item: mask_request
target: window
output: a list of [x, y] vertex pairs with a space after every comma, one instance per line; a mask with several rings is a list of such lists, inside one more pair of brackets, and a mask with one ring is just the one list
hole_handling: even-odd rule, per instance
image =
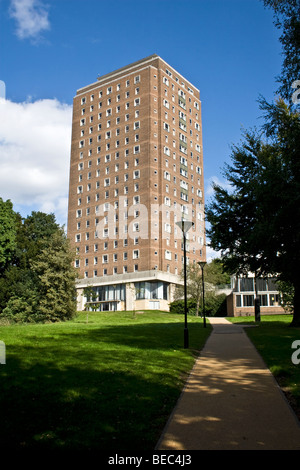
[[243, 305], [244, 307], [253, 306], [254, 304], [254, 295], [243, 295]]
[[263, 306], [268, 306], [268, 295], [266, 294], [262, 294], [264, 295], [260, 295], [258, 296], [260, 300], [260, 305]]
[[254, 279], [252, 278], [242, 278], [238, 281], [240, 281], [240, 292], [250, 291], [254, 291]]
[[170, 233], [171, 233], [171, 225], [167, 223], [165, 223], [164, 226], [165, 232]]
[[140, 146], [138, 145], [134, 147], [134, 154], [136, 154], [140, 152]]
[[164, 149], [164, 153], [169, 156], [170, 156], [170, 149], [169, 148], [165, 146]]
[[133, 250], [133, 259], [138, 259], [139, 257], [139, 250]]
[[166, 197], [165, 196], [164, 201], [165, 205], [170, 206], [171, 206], [171, 202], [170, 198]]
[[272, 306], [274, 306], [276, 302], [277, 305], [279, 302], [279, 295], [277, 294], [269, 294], [269, 298], [270, 304]]

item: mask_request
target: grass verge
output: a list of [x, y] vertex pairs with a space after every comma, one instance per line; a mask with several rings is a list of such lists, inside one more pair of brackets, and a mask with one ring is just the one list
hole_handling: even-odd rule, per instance
[[292, 360], [292, 356], [296, 351], [292, 347], [293, 341], [300, 341], [300, 327], [290, 327], [292, 319], [292, 315], [266, 315], [261, 317], [261, 322], [255, 322], [254, 317], [232, 317], [227, 319], [235, 323], [240, 323], [250, 326], [257, 326], [254, 328], [245, 328], [245, 331], [255, 346], [286, 396], [291, 406], [300, 420], [300, 364], [294, 364]]
[[159, 312], [130, 313], [126, 312], [80, 314], [71, 322], [42, 325], [17, 325], [0, 327], [0, 339], [6, 344], [6, 365], [0, 365], [0, 405], [1, 411], [0, 444], [1, 448], [30, 449], [123, 450], [153, 450], [156, 443], [177, 400], [198, 353], [202, 348], [210, 332], [210, 325], [205, 329], [200, 318], [189, 317], [190, 349], [183, 349], [183, 316]]

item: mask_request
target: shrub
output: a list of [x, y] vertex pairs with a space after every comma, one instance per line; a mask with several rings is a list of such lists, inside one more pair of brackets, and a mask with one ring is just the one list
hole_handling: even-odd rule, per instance
[[[226, 316], [227, 314], [226, 298], [227, 298], [226, 294], [215, 295], [215, 294], [210, 292], [205, 295], [205, 312], [207, 316]], [[170, 313], [184, 314], [184, 299], [180, 299], [170, 303]], [[196, 299], [187, 299], [187, 311], [188, 315], [196, 315], [197, 302]], [[199, 315], [202, 315], [202, 306], [200, 303], [199, 311]]]
[[[170, 313], [180, 314], [184, 314], [184, 299], [180, 299], [180, 300], [173, 301], [170, 305]], [[195, 312], [197, 303], [195, 299], [188, 299], [187, 302], [187, 313], [190, 315], [195, 315]]]
[[4, 319], [12, 323], [29, 322], [33, 320], [32, 315], [33, 311], [32, 307], [28, 301], [24, 298], [18, 298], [14, 296], [9, 299], [6, 308], [1, 312], [0, 318], [3, 322]]

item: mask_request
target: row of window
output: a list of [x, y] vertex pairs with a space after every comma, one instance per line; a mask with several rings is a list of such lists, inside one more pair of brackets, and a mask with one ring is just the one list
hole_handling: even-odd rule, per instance
[[[140, 152], [140, 145], [135, 145], [133, 148], [133, 154], [141, 153]], [[79, 147], [80, 149], [84, 148], [86, 144], [86, 140], [84, 139], [83, 139], [79, 141]], [[109, 142], [105, 144], [105, 149], [106, 151], [110, 151], [112, 147], [110, 143]], [[120, 147], [121, 145], [120, 140], [116, 140], [114, 146], [116, 148]], [[89, 146], [93, 144], [93, 139], [92, 137], [88, 139], [87, 138], [87, 143]], [[126, 138], [124, 142], [124, 145], [129, 145], [129, 138]], [[97, 153], [100, 153], [101, 151], [101, 147], [98, 146], [97, 149]], [[100, 139], [96, 141], [98, 142], [102, 139]], [[139, 140], [139, 139], [140, 138], [136, 139]]]
[[[106, 95], [110, 95], [113, 91], [113, 86], [108, 86], [106, 89]], [[133, 80], [134, 84], [136, 84], [140, 83], [140, 75], [136, 75]], [[87, 97], [82, 97], [81, 100], [81, 105], [85, 105], [87, 102]], [[89, 98], [91, 102], [93, 102], [95, 98], [95, 93], [92, 93]], [[98, 97], [101, 98], [103, 97], [103, 90], [100, 90], [98, 93]], [[120, 91], [121, 89], [121, 85], [120, 83], [116, 85], [116, 91]], [[130, 80], [126, 80], [125, 85], [126, 88], [130, 86]]]
[[[106, 108], [105, 113], [106, 117], [111, 117], [113, 112], [113, 108]], [[139, 98], [135, 98], [133, 102], [135, 108], [141, 104], [141, 99]], [[96, 111], [95, 105], [91, 105], [88, 112], [92, 113]], [[121, 112], [121, 105], [117, 105], [115, 111], [117, 114]], [[125, 103], [125, 110], [128, 110], [130, 107], [130, 103], [129, 101]], [[86, 108], [82, 108], [81, 111], [81, 116], [84, 116], [86, 113]], [[98, 109], [102, 109], [102, 102], [98, 102]], [[102, 119], [102, 113], [98, 113], [98, 119]]]
[[251, 277], [241, 277], [234, 280], [235, 285], [233, 286], [235, 292], [254, 292], [256, 287], [258, 292], [265, 291], [277, 291], [276, 280], [275, 278], [267, 278], [263, 279], [259, 278], [255, 280], [255, 278]]
[[[114, 275], [121, 274], [125, 274], [130, 272], [128, 266], [124, 265], [121, 269], [117, 267], [113, 267], [112, 270], [108, 269], [109, 268], [104, 268], [99, 271], [98, 269], [94, 269], [92, 272], [93, 277], [104, 276], [108, 276], [109, 274]], [[139, 266], [138, 264], [134, 264], [132, 268], [132, 272], [138, 272], [139, 270]], [[180, 273], [180, 269], [176, 266], [174, 269], [174, 274], [177, 275]], [[89, 277], [89, 271], [85, 270], [83, 274], [85, 279]], [[170, 270], [170, 266], [168, 263], [166, 266], [166, 272], [171, 272]], [[158, 271], [158, 265], [154, 265], [153, 269]], [[196, 260], [194, 259], [192, 264], [196, 264]], [[187, 257], [187, 263], [189, 259]], [[79, 265], [76, 267], [80, 267]]]
[[[258, 297], [260, 301], [260, 305], [264, 307], [273, 306], [279, 303], [279, 295], [274, 293], [275, 294], [262, 294], [258, 295]], [[254, 295], [236, 295], [236, 307], [253, 307], [254, 305]]]
[[[163, 83], [169, 86], [169, 81], [167, 77], [163, 77]], [[166, 74], [171, 78], [173, 77], [173, 74], [167, 68], [166, 70]], [[193, 95], [194, 93], [193, 89], [191, 89], [187, 84], [187, 91]], [[178, 89], [178, 93], [182, 95], [183, 96], [185, 96], [185, 94], [182, 90]], [[185, 90], [186, 85], [184, 81], [181, 81], [181, 85]], [[177, 82], [175, 83], [179, 83], [179, 79], [176, 75], [173, 79]], [[174, 89], [174, 84], [172, 84], [172, 89]]]
[[[103, 264], [108, 264], [111, 260], [112, 257], [112, 259], [113, 263], [117, 263], [119, 258], [118, 257], [119, 253], [113, 253], [111, 258], [109, 254], [103, 254], [101, 258], [102, 265]], [[132, 259], [139, 259], [140, 257], [140, 249], [136, 249], [132, 251]], [[165, 259], [171, 261], [173, 256], [172, 257], [172, 252], [169, 250], [165, 250]], [[128, 256], [128, 252], [123, 252], [122, 256], [122, 260], [125, 261], [129, 260]], [[98, 264], [99, 260], [98, 256], [94, 256], [93, 260], [93, 264], [96, 265]], [[175, 262], [179, 261], [178, 257], [178, 253], [173, 253]], [[88, 266], [89, 262], [89, 258], [85, 258], [85, 266]], [[76, 267], [80, 267], [80, 261], [76, 259]], [[180, 262], [183, 264], [184, 260], [183, 256], [180, 256]], [[193, 249], [193, 253], [195, 256], [196, 252], [195, 246]], [[153, 252], [156, 256], [158, 255], [158, 251]], [[187, 261], [189, 261], [189, 258], [187, 258]]]
[[[113, 248], [116, 249], [119, 247], [119, 241], [117, 240], [113, 240]], [[108, 250], [108, 241], [104, 241], [102, 250], [104, 251]], [[123, 239], [122, 242], [123, 247], [127, 247], [128, 245], [128, 239]], [[99, 248], [99, 244], [97, 243], [95, 244], [94, 245], [94, 252], [98, 252]], [[134, 245], [138, 245], [139, 243], [139, 237], [135, 237], [134, 240]], [[88, 253], [90, 248], [89, 245], [86, 245], [85, 248], [85, 253]], [[77, 248], [77, 255], [79, 252], [79, 248]]]
[[[132, 176], [133, 180], [141, 178], [140, 177], [140, 170], [134, 170], [132, 174]], [[129, 173], [124, 173], [123, 178], [124, 182], [129, 181]], [[110, 178], [105, 178], [104, 181], [104, 187], [110, 185]], [[79, 194], [83, 192], [83, 187], [84, 186], [80, 185], [77, 188], [77, 194]], [[92, 173], [88, 172], [86, 176], [87, 176], [87, 180], [93, 179], [92, 178]], [[117, 184], [120, 182], [119, 175], [115, 176], [115, 184]], [[108, 166], [105, 170], [105, 174], [107, 175], [110, 173], [110, 169]], [[96, 170], [96, 177], [100, 177], [100, 170]], [[79, 175], [79, 181], [82, 181], [82, 175]], [[115, 173], [119, 170], [115, 168]], [[98, 182], [98, 187], [100, 186], [100, 182]], [[86, 190], [90, 190], [92, 188], [90, 188]]]
[[[111, 162], [111, 154], [107, 154], [104, 158], [104, 162], [107, 163]], [[78, 171], [83, 171], [84, 169], [84, 162], [80, 162], [78, 165]], [[134, 161], [134, 166], [139, 166], [140, 161], [139, 158], [135, 158]], [[124, 169], [128, 169], [129, 167], [129, 162], [127, 159], [124, 163]], [[116, 163], [118, 164], [115, 164], [115, 172], [119, 171], [120, 167], [120, 163]], [[92, 159], [85, 163], [87, 163], [87, 167], [90, 168], [92, 167]], [[100, 165], [101, 159], [99, 156], [97, 159], [97, 166]], [[100, 176], [100, 171], [98, 168], [96, 171], [96, 176]], [[119, 158], [119, 152], [115, 155], [115, 159], [118, 160]]]
[[[96, 127], [94, 126], [90, 126], [88, 130], [90, 134], [96, 130], [100, 131], [101, 129], [102, 131], [102, 123], [98, 123]], [[140, 128], [140, 121], [134, 121], [133, 124], [133, 130], [136, 130]], [[86, 118], [84, 118], [80, 120], [80, 126], [82, 127], [86, 125]], [[130, 131], [130, 127], [129, 125], [125, 125], [124, 128], [125, 133], [127, 133]], [[106, 123], [106, 128], [110, 128], [111, 126], [111, 122], [109, 119]], [[117, 128], [116, 131], [116, 135], [119, 135], [120, 132], [120, 128]], [[120, 124], [120, 121], [119, 121], [115, 124]], [[90, 122], [90, 123], [93, 122], [93, 118]], [[94, 117], [92, 116], [90, 116], [90, 119]]]
[[[126, 288], [125, 284], [116, 284], [118, 285], [97, 286], [92, 288], [92, 293], [86, 295], [86, 302], [120, 301], [120, 300], [124, 301], [126, 298]], [[168, 300], [168, 288], [169, 284], [161, 281], [155, 282], [138, 282], [134, 284], [135, 290], [135, 299], [163, 299]]]
[[[107, 268], [103, 268], [103, 269], [100, 273], [98, 269], [97, 270], [93, 270], [93, 275], [94, 277], [103, 276], [107, 276], [108, 274], [108, 270]], [[118, 267], [113, 267], [112, 273], [113, 275], [120, 274], [121, 274], [120, 269], [116, 268]], [[125, 265], [122, 269], [122, 273], [125, 274], [129, 272], [128, 268], [129, 267]], [[133, 267], [133, 272], [138, 272], [139, 270], [138, 266], [136, 263]], [[89, 273], [90, 272], [86, 271], [84, 273], [84, 278], [88, 278], [89, 277]], [[80, 266], [75, 266], [78, 267]]]
[[[102, 254], [102, 260], [101, 258], [102, 264], [107, 264], [111, 261], [108, 254]], [[132, 259], [139, 259], [140, 257], [140, 252], [137, 248], [137, 250], [133, 250], [132, 255]], [[112, 261], [115, 263], [118, 262], [118, 253], [114, 253], [112, 257]], [[128, 259], [128, 252], [123, 252], [123, 261], [127, 261]], [[93, 265], [97, 265], [99, 260], [97, 255], [95, 256], [93, 260]], [[84, 262], [86, 267], [89, 263], [89, 258], [86, 258]], [[75, 267], [79, 267], [79, 260], [77, 260], [76, 262], [78, 261], [78, 263]]]
[[[101, 204], [101, 209], [105, 212], [107, 212], [113, 209], [116, 210], [119, 208], [119, 201], [115, 201], [114, 204], [106, 203], [105, 202], [102, 206]], [[140, 203], [140, 196], [133, 196], [132, 201], [133, 201], [133, 205], [139, 205]], [[124, 197], [123, 200], [124, 207], [128, 207], [129, 203], [128, 198]], [[76, 210], [76, 217], [82, 217], [83, 214], [81, 209]], [[95, 213], [97, 214], [100, 210], [100, 209], [99, 205], [95, 205]], [[88, 217], [91, 213], [90, 208], [86, 208], [86, 214]], [[100, 198], [100, 197], [99, 193], [95, 196]]]

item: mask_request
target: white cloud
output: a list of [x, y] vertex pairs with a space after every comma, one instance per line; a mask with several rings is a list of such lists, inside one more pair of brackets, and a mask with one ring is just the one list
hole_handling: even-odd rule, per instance
[[16, 20], [17, 24], [17, 36], [21, 39], [29, 38], [33, 39], [38, 37], [41, 31], [50, 29], [50, 25], [48, 17], [48, 12], [46, 6], [39, 0], [11, 0], [10, 11], [10, 16]]
[[54, 212], [60, 223], [66, 223], [71, 137], [72, 106], [62, 104], [56, 100], [42, 100], [33, 102], [16, 103], [0, 98], [0, 196], [5, 200], [10, 198], [14, 205], [20, 206], [29, 213], [33, 210], [40, 210], [47, 213]]
[[212, 260], [216, 258], [220, 258], [221, 256], [221, 252], [214, 251], [210, 246], [206, 246], [206, 259], [208, 263], [212, 261]]
[[213, 196], [214, 195], [214, 191], [213, 186], [215, 184], [229, 191], [233, 190], [232, 189], [232, 186], [230, 185], [228, 181], [221, 181], [217, 176], [213, 176], [209, 178], [207, 182], [207, 188], [205, 192], [206, 197], [209, 198]]

